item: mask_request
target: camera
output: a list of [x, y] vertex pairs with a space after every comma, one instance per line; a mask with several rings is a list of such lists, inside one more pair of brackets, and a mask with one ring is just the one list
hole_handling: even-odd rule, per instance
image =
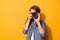
[[30, 13], [32, 14], [32, 18], [38, 19], [36, 18], [38, 18], [38, 14], [37, 13], [39, 12], [32, 12], [34, 13]]

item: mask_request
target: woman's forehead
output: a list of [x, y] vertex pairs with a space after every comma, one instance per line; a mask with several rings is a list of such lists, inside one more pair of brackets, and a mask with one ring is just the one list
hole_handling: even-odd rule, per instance
[[35, 12], [37, 10], [31, 9], [30, 13], [31, 12]]

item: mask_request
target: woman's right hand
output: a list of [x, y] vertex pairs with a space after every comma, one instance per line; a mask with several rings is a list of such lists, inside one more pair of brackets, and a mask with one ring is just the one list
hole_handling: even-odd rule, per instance
[[32, 14], [30, 13], [29, 12], [28, 17], [29, 20], [32, 19]]

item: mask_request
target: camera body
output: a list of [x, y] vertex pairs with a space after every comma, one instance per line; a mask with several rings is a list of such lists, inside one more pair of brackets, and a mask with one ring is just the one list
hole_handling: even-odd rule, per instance
[[32, 18], [33, 18], [37, 19], [38, 17], [38, 12], [32, 12], [34, 13], [30, 13], [32, 14]]

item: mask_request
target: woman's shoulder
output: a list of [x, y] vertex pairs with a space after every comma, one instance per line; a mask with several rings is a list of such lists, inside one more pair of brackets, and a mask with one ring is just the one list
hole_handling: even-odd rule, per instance
[[44, 22], [44, 20], [40, 20], [40, 22]]
[[40, 20], [40, 22], [41, 24], [45, 24], [44, 20]]

